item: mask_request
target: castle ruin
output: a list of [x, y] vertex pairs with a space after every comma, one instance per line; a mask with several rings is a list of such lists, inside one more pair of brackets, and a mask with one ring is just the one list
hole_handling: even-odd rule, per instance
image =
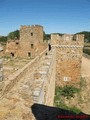
[[80, 34], [75, 35], [71, 35], [65, 34], [61, 36], [58, 34], [51, 34], [51, 41], [49, 41], [51, 45], [51, 49], [49, 52], [47, 46], [48, 45], [43, 42], [43, 27], [38, 25], [34, 25], [36, 26], [21, 26], [20, 29], [20, 40], [16, 40], [8, 41], [6, 49], [6, 53], [7, 53], [13, 57], [31, 58], [35, 58], [27, 62], [27, 64], [13, 73], [7, 80], [3, 81], [4, 82], [3, 87], [0, 88], [1, 90], [0, 97], [2, 97], [0, 103], [0, 105], [1, 111], [3, 107], [3, 116], [0, 116], [0, 119], [4, 120], [4, 118], [10, 118], [12, 119], [16, 118], [20, 120], [24, 120], [24, 118], [28, 120], [36, 120], [32, 118], [35, 116], [33, 116], [30, 108], [33, 103], [38, 103], [46, 105], [53, 106], [54, 105], [55, 87], [58, 86], [62, 86], [70, 84], [78, 83], [80, 81], [81, 75], [81, 68], [82, 58], [83, 48], [84, 36]]
[[[81, 67], [82, 57], [83, 49], [84, 39], [84, 35], [80, 34], [70, 35], [72, 34], [65, 34], [61, 35], [57, 34], [53, 33], [55, 34], [51, 34], [51, 43], [52, 49], [55, 48], [56, 54], [56, 85], [61, 85], [72, 84], [76, 83], [80, 81], [81, 73]], [[35, 56], [39, 55], [46, 47], [47, 49], [47, 43], [46, 45], [43, 41], [43, 27], [39, 25], [34, 25], [32, 26], [21, 26], [20, 29], [20, 40], [11, 41], [9, 42], [8, 40], [7, 47], [6, 52], [7, 52], [13, 56], [17, 56], [25, 58], [29, 57], [31, 58], [35, 58]]]
[[20, 29], [20, 40], [9, 40], [7, 43], [6, 51], [5, 53], [10, 56], [10, 54], [13, 58], [13, 56], [25, 58], [29, 57], [31, 58], [35, 58], [35, 56], [39, 55], [41, 51], [43, 51], [46, 46], [46, 45], [43, 41], [43, 27], [39, 25], [33, 25], [31, 26], [21, 26]]

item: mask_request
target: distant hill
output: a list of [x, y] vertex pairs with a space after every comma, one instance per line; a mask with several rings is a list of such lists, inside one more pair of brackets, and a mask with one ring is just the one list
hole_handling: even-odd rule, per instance
[[10, 39], [17, 39], [15, 38], [19, 39], [20, 35], [19, 34], [19, 30], [15, 30], [17, 31], [10, 32], [7, 36], [0, 36], [0, 43], [3, 44], [1, 45], [6, 44], [7, 40]]
[[84, 34], [85, 38], [85, 42], [90, 42], [90, 32], [88, 31], [81, 31], [83, 32], [79, 32], [75, 34]]
[[3, 43], [7, 42], [7, 36], [0, 36], [0, 43], [5, 42]]

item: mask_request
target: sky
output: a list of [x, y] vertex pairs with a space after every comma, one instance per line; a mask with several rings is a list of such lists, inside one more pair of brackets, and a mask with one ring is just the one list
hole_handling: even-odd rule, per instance
[[14, 31], [18, 29], [18, 30], [20, 29], [20, 25], [42, 25], [45, 32], [46, 33], [48, 34], [53, 33], [65, 33], [72, 34], [83, 31], [90, 31], [90, 0], [0, 0], [0, 35], [8, 35], [8, 33]]

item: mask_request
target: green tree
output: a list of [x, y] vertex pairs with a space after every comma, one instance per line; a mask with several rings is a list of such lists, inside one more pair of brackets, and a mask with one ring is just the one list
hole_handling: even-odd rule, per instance
[[8, 35], [8, 39], [17, 39], [15, 38], [19, 39], [20, 38], [20, 34], [19, 30], [15, 30], [17, 31], [10, 32]]
[[46, 34], [43, 30], [43, 39], [46, 40], [50, 40], [51, 38], [50, 39], [51, 34]]
[[0, 38], [0, 42], [7, 42], [7, 36], [1, 36]]
[[85, 53], [89, 55], [90, 55], [90, 49], [86, 48], [84, 48], [83, 51]]

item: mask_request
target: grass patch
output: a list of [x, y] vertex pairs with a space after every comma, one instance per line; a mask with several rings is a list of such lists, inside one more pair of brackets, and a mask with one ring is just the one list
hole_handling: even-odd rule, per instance
[[84, 53], [90, 55], [90, 49], [86, 48], [84, 48], [83, 51]]
[[58, 96], [62, 96], [68, 98], [66, 99], [70, 99], [70, 98], [75, 96], [75, 92], [76, 93], [80, 92], [80, 89], [73, 86], [67, 86], [67, 85], [63, 87], [56, 87], [56, 93], [54, 93]]
[[66, 104], [65, 106], [64, 99], [64, 98], [69, 99], [73, 97], [74, 97], [75, 94], [80, 92], [80, 89], [78, 88], [73, 87], [75, 86], [67, 86], [67, 85], [63, 87], [56, 87], [55, 92], [54, 105], [57, 107], [61, 108], [75, 112], [75, 113], [79, 113], [81, 111], [79, 109], [74, 106], [72, 107], [68, 107]]
[[74, 112], [78, 114], [79, 112], [80, 114], [81, 110], [74, 106], [70, 108], [69, 109], [69, 110]]

